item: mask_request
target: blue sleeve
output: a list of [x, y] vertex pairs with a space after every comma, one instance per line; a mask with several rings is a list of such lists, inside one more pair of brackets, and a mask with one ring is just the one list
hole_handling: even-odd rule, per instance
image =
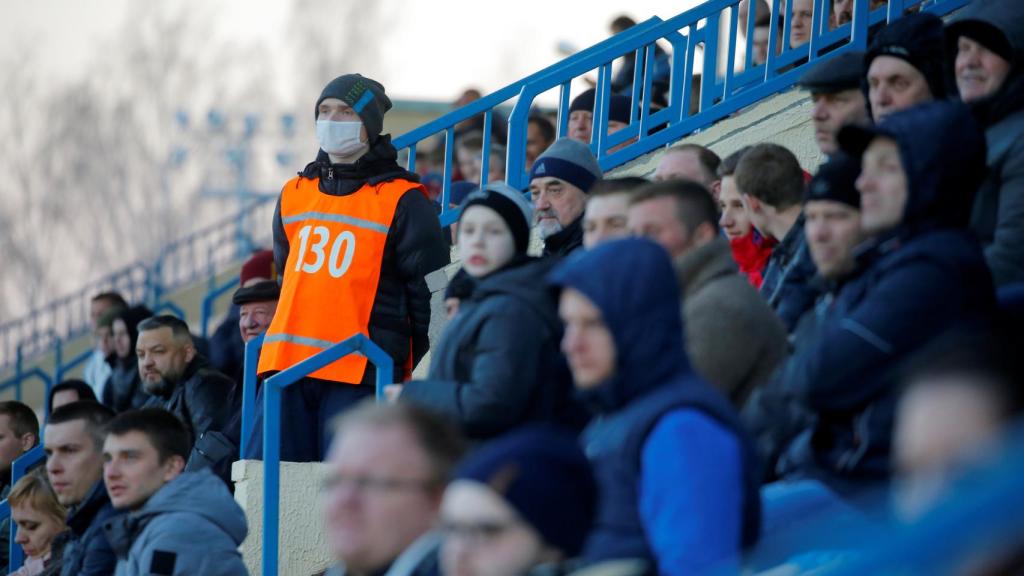
[[740, 447], [736, 437], [711, 418], [693, 409], [679, 409], [664, 416], [650, 433], [643, 447], [639, 503], [641, 520], [661, 574], [672, 576], [694, 574], [712, 567], [721, 568], [726, 561], [738, 568], [741, 537], [743, 492]]

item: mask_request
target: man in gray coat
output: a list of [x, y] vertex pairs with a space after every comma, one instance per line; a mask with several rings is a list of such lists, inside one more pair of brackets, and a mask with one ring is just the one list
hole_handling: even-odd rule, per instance
[[190, 450], [189, 435], [181, 421], [172, 413], [162, 409], [148, 408], [123, 413], [110, 422], [104, 446], [104, 481], [114, 507], [128, 512], [106, 523], [103, 530], [118, 559], [116, 576], [153, 575], [183, 576], [187, 575], [222, 576], [248, 575], [238, 548], [247, 535], [245, 515], [222, 482], [208, 470], [191, 473], [182, 473]]
[[951, 70], [961, 99], [968, 104], [986, 131], [988, 175], [977, 192], [971, 215], [970, 226], [982, 243], [986, 260], [997, 286], [1024, 282], [1024, 140], [1020, 136], [1024, 129], [1024, 6], [1017, 0], [991, 0], [969, 4], [946, 28]]
[[636, 235], [646, 236], [662, 245], [672, 256], [681, 288], [687, 352], [697, 372], [725, 394], [737, 408], [742, 407], [751, 392], [767, 380], [786, 352], [786, 329], [764, 300], [738, 271], [728, 243], [719, 230], [715, 203], [709, 191], [697, 182], [678, 180], [651, 184], [638, 190], [632, 198], [628, 217], [630, 230]]

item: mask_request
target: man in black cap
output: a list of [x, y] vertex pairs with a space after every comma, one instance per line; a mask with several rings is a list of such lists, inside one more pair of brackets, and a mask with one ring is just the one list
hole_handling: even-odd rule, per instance
[[809, 91], [813, 102], [812, 119], [815, 129], [815, 139], [822, 153], [826, 155], [833, 155], [837, 149], [835, 137], [841, 127], [847, 124], [870, 124], [865, 95], [860, 91], [864, 54], [857, 52], [847, 52], [816, 64], [800, 79], [800, 86]]
[[[450, 261], [436, 211], [417, 175], [400, 167], [389, 134], [382, 134], [384, 114], [393, 106], [382, 84], [358, 74], [347, 74], [330, 81], [317, 99], [314, 112], [320, 149], [317, 159], [283, 187], [274, 218], [274, 261], [283, 276], [280, 301], [261, 350], [259, 373], [264, 377], [288, 368], [356, 334], [365, 334], [394, 361], [394, 382], [402, 382], [429, 348], [430, 296], [424, 277]], [[283, 432], [282, 461], [311, 461], [323, 458], [330, 438], [326, 423], [336, 414], [374, 392], [375, 370], [361, 355], [348, 355], [282, 391]], [[261, 417], [255, 423], [251, 457], [262, 458]]]
[[971, 215], [971, 227], [983, 245], [987, 261], [998, 286], [1024, 282], [1024, 140], [1020, 136], [1024, 131], [1024, 5], [1018, 0], [990, 0], [969, 5], [947, 25], [946, 31], [950, 60], [947, 70], [954, 79], [961, 99], [968, 104], [985, 130], [988, 147], [988, 174], [977, 193]]
[[[595, 89], [591, 88], [577, 96], [571, 103], [569, 109], [568, 138], [590, 145], [592, 137], [596, 93]], [[630, 113], [631, 97], [620, 94], [610, 94], [607, 132], [609, 136], [628, 126], [630, 119]], [[636, 140], [632, 140], [608, 150], [609, 154]]]
[[[811, 258], [817, 269], [817, 276], [813, 281], [821, 291], [814, 307], [806, 311], [798, 322], [791, 339], [791, 348], [794, 353], [801, 353], [813, 344], [818, 335], [820, 320], [827, 315], [839, 290], [855, 271], [854, 250], [865, 238], [861, 227], [860, 196], [855, 184], [860, 172], [860, 160], [837, 150], [819, 169], [807, 188], [804, 198], [804, 232]], [[743, 410], [743, 419], [757, 440], [759, 450], [764, 462], [765, 482], [777, 478], [777, 461], [782, 452], [797, 435], [808, 429], [812, 421], [812, 412], [790, 388], [784, 370], [780, 370], [764, 385], [754, 390]]]
[[944, 99], [946, 95], [944, 76], [944, 41], [942, 20], [931, 13], [916, 13], [904, 16], [880, 30], [872, 41], [864, 60], [864, 69], [866, 73], [866, 88], [872, 116], [876, 122], [890, 114], [923, 103]]

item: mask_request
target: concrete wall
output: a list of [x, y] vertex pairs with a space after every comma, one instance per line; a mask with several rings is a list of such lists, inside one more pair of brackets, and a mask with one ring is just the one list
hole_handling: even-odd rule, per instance
[[[319, 463], [292, 463], [286, 462], [281, 464], [281, 489], [279, 535], [279, 574], [291, 576], [309, 576], [325, 569], [331, 562], [324, 536], [320, 496], [320, 489], [326, 476], [326, 467]], [[246, 460], [235, 462], [232, 471], [232, 479], [235, 484], [235, 499], [245, 512], [250, 533], [240, 548], [245, 563], [250, 574], [257, 575], [262, 573], [263, 530], [263, 462]]]
[[[811, 102], [806, 92], [794, 89], [754, 105], [729, 118], [725, 119], [705, 130], [682, 139], [679, 143], [687, 142], [706, 146], [723, 158], [744, 146], [767, 142], [773, 142], [787, 147], [795, 154], [805, 170], [812, 174], [824, 159], [815, 142], [813, 125], [811, 121]], [[652, 177], [663, 150], [656, 150], [613, 171], [614, 176], [638, 176], [648, 178]]]

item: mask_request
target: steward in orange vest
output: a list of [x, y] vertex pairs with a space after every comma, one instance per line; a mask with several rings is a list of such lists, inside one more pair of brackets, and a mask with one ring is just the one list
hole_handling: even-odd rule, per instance
[[[401, 382], [429, 349], [430, 295], [424, 276], [448, 264], [449, 257], [435, 209], [417, 175], [400, 167], [389, 135], [381, 134], [384, 113], [392, 107], [382, 85], [357, 73], [338, 77], [326, 86], [316, 103], [317, 135], [321, 149], [316, 160], [283, 187], [273, 222], [275, 264], [283, 275], [280, 300], [262, 347], [258, 371], [264, 379], [359, 333], [365, 334], [393, 358], [395, 382]], [[323, 459], [331, 433], [325, 424], [331, 417], [374, 392], [375, 368], [362, 356], [352, 355], [311, 374], [310, 378], [284, 389], [282, 396], [282, 460], [309, 461]], [[249, 458], [262, 456], [262, 418], [257, 416]]]

